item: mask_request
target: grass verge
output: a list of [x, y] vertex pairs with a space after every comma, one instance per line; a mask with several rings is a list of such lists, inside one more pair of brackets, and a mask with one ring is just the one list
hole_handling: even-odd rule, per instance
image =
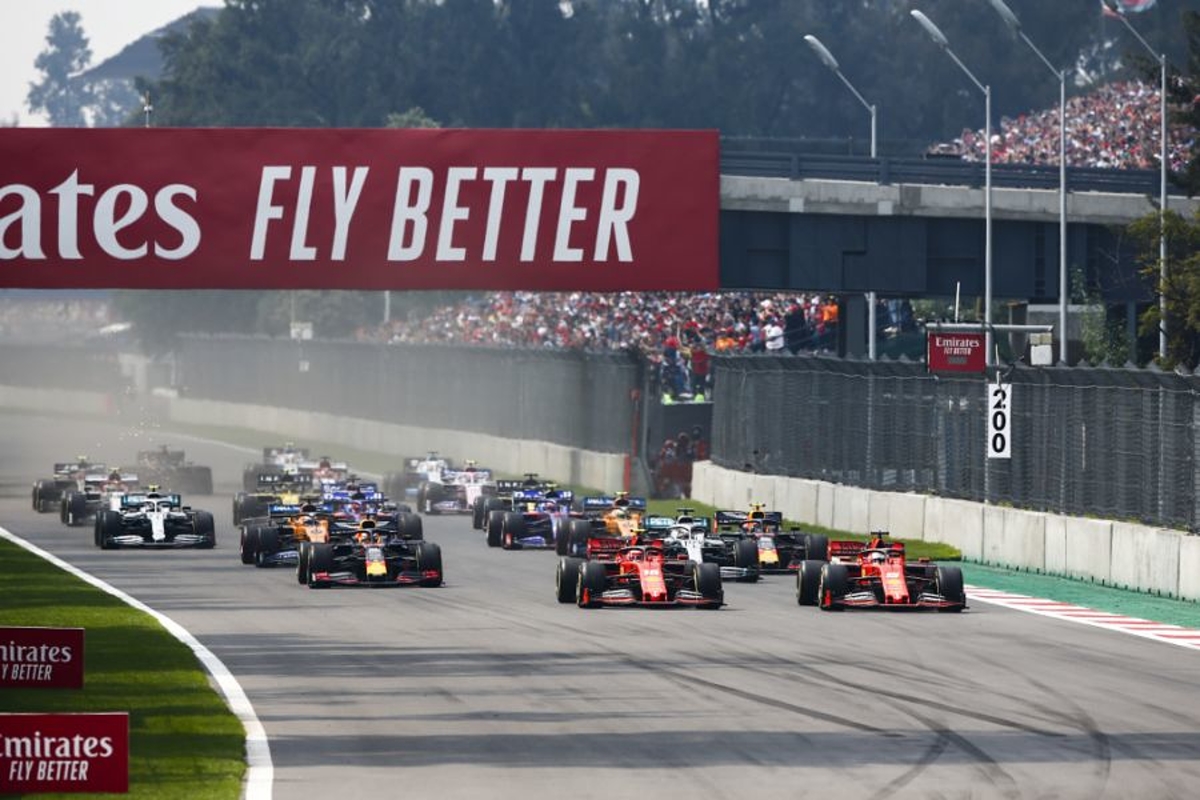
[[[0, 626], [85, 627], [85, 682], [83, 690], [0, 689], [0, 712], [128, 712], [130, 716], [130, 797], [152, 800], [230, 800], [240, 796], [245, 769], [245, 730], [208, 681], [206, 674], [190, 649], [170, 635], [157, 621], [10, 542], [0, 541]], [[80, 798], [82, 794], [58, 794], [38, 797]]]

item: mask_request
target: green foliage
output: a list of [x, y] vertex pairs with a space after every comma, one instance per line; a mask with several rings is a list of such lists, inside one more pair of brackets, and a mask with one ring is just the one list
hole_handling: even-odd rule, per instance
[[[1139, 262], [1143, 277], [1154, 286], [1155, 295], [1166, 299], [1167, 358], [1160, 360], [1160, 367], [1170, 370], [1180, 365], [1192, 370], [1200, 365], [1200, 216], [1189, 220], [1169, 210], [1165, 217], [1165, 228], [1168, 246], [1166, 280], [1162, 277], [1159, 253], [1160, 219], [1158, 214], [1149, 215], [1129, 226], [1129, 232], [1140, 248]], [[1140, 333], [1157, 335], [1162, 322], [1159, 304], [1154, 302], [1140, 317]]]
[[399, 129], [430, 129], [443, 127], [437, 121], [431, 118], [417, 105], [401, 113], [389, 113], [385, 119], [385, 127]]
[[93, 712], [126, 711], [130, 713], [130, 798], [214, 798], [238, 798], [244, 771], [244, 728], [213, 689], [191, 650], [166, 632], [157, 621], [9, 542], [0, 542], [0, 626], [85, 627], [86, 675], [83, 690], [49, 691], [0, 688], [0, 712]]
[[94, 101], [90, 87], [73, 78], [90, 64], [91, 56], [88, 40], [81, 28], [79, 12], [69, 11], [54, 15], [46, 39], [47, 48], [35, 59], [35, 66], [42, 74], [41, 81], [31, 85], [27, 97], [28, 108], [36, 112], [45, 112], [52, 126], [85, 126], [87, 121], [83, 110]]
[[1123, 364], [1128, 360], [1129, 344], [1125, 329], [1119, 320], [1109, 319], [1098, 288], [1088, 285], [1083, 268], [1076, 266], [1070, 271], [1070, 295], [1073, 302], [1084, 307], [1079, 314], [1084, 360], [1094, 364], [1107, 362], [1116, 365]]

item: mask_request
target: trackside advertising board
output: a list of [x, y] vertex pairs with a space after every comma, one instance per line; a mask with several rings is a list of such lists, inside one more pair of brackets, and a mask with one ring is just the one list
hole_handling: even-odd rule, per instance
[[0, 129], [0, 288], [434, 289], [619, 290], [713, 291], [718, 285], [719, 144], [716, 131], [273, 129]]
[[84, 676], [84, 628], [0, 627], [0, 688], [82, 688]]
[[966, 372], [983, 373], [986, 367], [985, 352], [985, 337], [983, 333], [953, 333], [931, 331], [927, 332], [927, 369], [931, 372]]
[[0, 794], [79, 792], [124, 793], [128, 791], [129, 740], [128, 713], [65, 714], [0, 714]]

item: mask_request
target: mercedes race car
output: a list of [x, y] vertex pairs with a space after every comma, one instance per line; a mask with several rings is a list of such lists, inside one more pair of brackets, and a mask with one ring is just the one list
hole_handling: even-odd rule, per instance
[[765, 511], [761, 504], [753, 504], [749, 511], [721, 510], [716, 511], [716, 526], [720, 535], [739, 534], [753, 540], [757, 544], [759, 570], [763, 573], [795, 572], [804, 560], [827, 560], [829, 540], [823, 535], [806, 532], [798, 528], [784, 529], [782, 513], [777, 511]]
[[365, 526], [352, 538], [316, 543], [306, 543], [303, 547], [297, 571], [298, 580], [311, 588], [324, 588], [335, 585], [380, 587], [391, 586], [411, 586], [438, 587], [445, 581], [440, 547], [432, 542], [415, 541], [373, 530], [370, 526]]
[[699, 563], [688, 558], [686, 553], [668, 551], [661, 541], [653, 541], [647, 544], [622, 547], [607, 554], [593, 553], [586, 559], [570, 556], [560, 557], [556, 572], [556, 596], [560, 603], [575, 602], [581, 609], [606, 606], [687, 607], [715, 609], [723, 606], [724, 600], [720, 568], [715, 564]]
[[649, 516], [644, 519], [644, 531], [639, 541], [661, 540], [668, 551], [681, 550], [694, 562], [718, 565], [722, 579], [743, 582], [757, 582], [760, 576], [758, 543], [752, 538], [737, 532], [713, 532], [710, 518], [692, 516], [692, 509], [677, 509], [682, 513], [677, 517]]
[[97, 515], [94, 527], [95, 544], [103, 550], [121, 547], [178, 548], [186, 547], [209, 548], [215, 547], [215, 530], [212, 514], [183, 505], [181, 495], [148, 492], [126, 494], [121, 497], [119, 510], [104, 509]]
[[797, 571], [796, 597], [799, 605], [817, 605], [824, 610], [841, 610], [847, 608], [876, 608], [959, 612], [967, 607], [962, 574], [958, 567], [936, 565], [923, 558], [914, 564], [907, 561], [903, 543], [887, 540], [885, 532], [875, 532], [869, 542], [853, 541], [836, 541], [829, 543], [829, 561], [805, 560]]

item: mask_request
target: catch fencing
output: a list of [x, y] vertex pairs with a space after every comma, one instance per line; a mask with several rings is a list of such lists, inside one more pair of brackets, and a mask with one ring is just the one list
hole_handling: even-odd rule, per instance
[[1200, 377], [1152, 370], [1093, 368], [1017, 368], [1003, 379], [1011, 385], [1011, 458], [988, 459], [988, 384], [982, 376], [930, 376], [919, 363], [858, 361], [821, 357], [758, 357], [714, 358], [713, 460], [724, 467], [828, 481], [890, 491], [912, 491], [1054, 512], [1129, 520], [1194, 530], [1200, 528], [1197, 512], [1197, 422], [1200, 418]]
[[191, 336], [183, 338], [178, 357], [180, 391], [189, 397], [299, 409], [408, 425], [484, 433], [507, 438], [541, 440], [598, 452], [629, 452], [636, 422], [635, 403], [643, 379], [640, 359], [631, 354], [448, 345], [381, 344], [225, 336]]

